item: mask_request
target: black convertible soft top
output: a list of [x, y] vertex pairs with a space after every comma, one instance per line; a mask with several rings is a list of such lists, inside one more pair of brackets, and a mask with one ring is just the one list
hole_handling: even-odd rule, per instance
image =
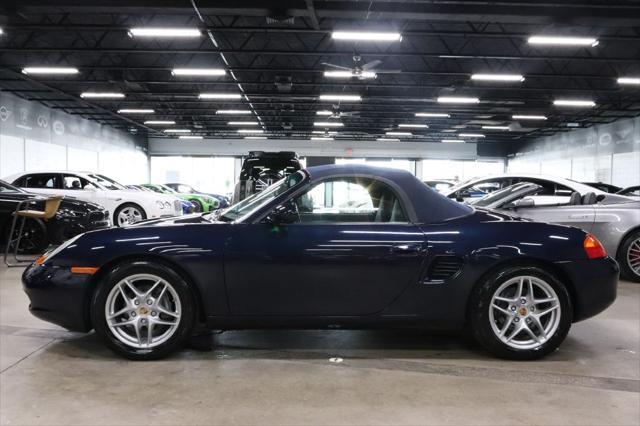
[[306, 169], [312, 182], [334, 177], [355, 176], [376, 178], [390, 185], [399, 195], [410, 210], [411, 215], [416, 223], [436, 223], [471, 214], [474, 210], [470, 207], [450, 199], [436, 192], [414, 176], [410, 172], [403, 170], [357, 164], [347, 164], [345, 165], [328, 165], [316, 166]]

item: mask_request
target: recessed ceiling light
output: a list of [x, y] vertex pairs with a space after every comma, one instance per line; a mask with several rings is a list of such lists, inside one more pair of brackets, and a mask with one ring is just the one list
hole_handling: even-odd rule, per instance
[[189, 28], [132, 28], [128, 31], [130, 36], [147, 37], [198, 37], [202, 35], [199, 29]]
[[351, 78], [356, 77], [366, 79], [372, 79], [376, 78], [376, 73], [368, 71], [355, 72], [351, 71], [325, 71], [324, 74], [325, 77], [334, 78]]
[[203, 136], [191, 135], [183, 135], [179, 136], [179, 139], [203, 139]]
[[485, 81], [489, 81], [512, 82], [517, 81], [521, 82], [524, 81], [524, 77], [522, 75], [510, 74], [473, 74], [471, 77], [472, 80]]
[[315, 130], [311, 132], [314, 134], [320, 134], [335, 135], [339, 133], [335, 131], [329, 131]]
[[375, 140], [379, 141], [386, 142], [400, 142], [400, 139], [396, 138], [378, 138]]
[[236, 125], [243, 126], [241, 125], [254, 126], [259, 125], [259, 123], [258, 122], [242, 121], [230, 121], [226, 124], [234, 126]]
[[175, 123], [175, 121], [169, 120], [148, 120], [143, 122], [143, 124], [150, 125], [174, 125]]
[[152, 109], [135, 109], [129, 108], [131, 109], [121, 109], [117, 110], [117, 113], [124, 114], [150, 114], [156, 112]]
[[491, 130], [501, 130], [506, 131], [510, 129], [509, 126], [500, 126], [490, 125], [489, 125], [482, 126], [482, 129]]
[[447, 96], [445, 97], [439, 97], [437, 98], [437, 102], [442, 103], [462, 103], [466, 104], [473, 103], [478, 103], [480, 102], [478, 98], [468, 97], [451, 97]]
[[436, 113], [418, 112], [420, 113], [415, 113], [415, 116], [418, 117], [422, 117], [441, 118], [450, 118], [450, 114], [444, 113]]
[[217, 114], [240, 115], [251, 114], [252, 112], [251, 110], [247, 110], [227, 109], [221, 109], [223, 110], [217, 110], [216, 113]]
[[480, 138], [484, 138], [485, 136], [484, 134], [474, 133], [461, 133], [457, 136], [461, 137]]
[[403, 124], [398, 124], [398, 127], [401, 128], [428, 128], [428, 125], [424, 124], [419, 124], [405, 123], [401, 123]]
[[370, 41], [401, 41], [402, 37], [400, 33], [394, 32], [374, 32], [352, 31], [332, 31], [332, 38], [338, 40]]
[[334, 139], [335, 138], [327, 137], [312, 137], [309, 139], [313, 140], [326, 141], [333, 141]]
[[245, 136], [244, 139], [248, 139], [261, 140], [267, 139], [267, 137], [265, 136]]
[[110, 92], [83, 92], [85, 93], [81, 93], [80, 97], [83, 98], [123, 98], [126, 96], [122, 93]]
[[340, 127], [344, 126], [344, 124], [340, 122], [313, 122], [314, 126], [321, 127]]
[[456, 139], [442, 139], [441, 142], [446, 143], [462, 143], [466, 142], [464, 140]]
[[583, 107], [593, 107], [596, 105], [595, 102], [588, 100], [571, 100], [559, 99], [553, 101], [553, 104], [557, 106]]
[[163, 131], [166, 133], [189, 133], [192, 131], [188, 129], [167, 129]]
[[329, 116], [333, 114], [331, 111], [326, 110], [316, 111], [316, 115], [325, 116]]
[[175, 76], [221, 76], [226, 74], [226, 71], [224, 69], [212, 68], [175, 68], [170, 72]]
[[549, 45], [570, 46], [589, 46], [594, 47], [598, 45], [598, 41], [596, 38], [584, 37], [575, 37], [553, 36], [532, 36], [528, 38], [528, 43], [533, 44]]
[[547, 117], [543, 115], [514, 115], [513, 114], [512, 119], [519, 120], [547, 120]]
[[3, 30], [4, 29], [0, 28], [0, 34], [3, 34]]
[[240, 99], [241, 95], [240, 94], [230, 93], [201, 93], [199, 96], [200, 99]]
[[236, 132], [241, 133], [264, 133], [264, 130], [260, 129], [240, 129]]
[[410, 132], [402, 132], [392, 131], [388, 131], [384, 134], [391, 136], [412, 136], [412, 133]]
[[619, 84], [623, 84], [640, 85], [640, 78], [632, 77], [621, 77], [617, 79], [617, 81]]
[[80, 71], [76, 68], [64, 67], [26, 67], [22, 69], [22, 74], [76, 74]]
[[324, 94], [319, 96], [320, 101], [361, 101], [361, 96], [357, 95], [351, 95], [331, 94]]

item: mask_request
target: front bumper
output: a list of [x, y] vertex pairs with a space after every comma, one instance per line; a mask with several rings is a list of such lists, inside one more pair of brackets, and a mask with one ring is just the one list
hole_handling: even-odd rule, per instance
[[573, 284], [574, 318], [574, 322], [580, 321], [594, 316], [602, 312], [615, 301], [617, 294], [617, 289], [619, 274], [619, 267], [616, 261], [612, 258], [608, 256], [601, 259], [576, 261], [560, 265]]
[[45, 264], [39, 266], [31, 265], [24, 272], [22, 278], [23, 288], [30, 300], [29, 310], [35, 316], [41, 319], [61, 326], [72, 331], [86, 332], [92, 329], [89, 312], [90, 299], [93, 289], [93, 285], [91, 281], [91, 275], [81, 274], [72, 274], [69, 268], [53, 266]]

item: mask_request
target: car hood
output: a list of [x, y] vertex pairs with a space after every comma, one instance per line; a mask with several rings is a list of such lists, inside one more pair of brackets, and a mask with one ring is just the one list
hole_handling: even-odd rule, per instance
[[204, 218], [202, 213], [195, 213], [191, 214], [164, 218], [144, 220], [137, 222], [134, 224], [127, 226], [127, 228], [149, 226], [165, 226], [185, 224], [212, 223], [225, 223], [223, 222], [213, 222]]

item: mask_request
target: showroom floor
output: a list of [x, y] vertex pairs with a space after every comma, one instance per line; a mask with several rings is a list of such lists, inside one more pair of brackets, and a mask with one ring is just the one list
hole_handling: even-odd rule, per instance
[[230, 332], [217, 336], [214, 352], [186, 350], [168, 360], [144, 363], [121, 360], [103, 347], [94, 335], [73, 334], [30, 316], [19, 281], [21, 269], [0, 269], [0, 419], [2, 424], [115, 424], [130, 423], [159, 424], [475, 424], [638, 424], [640, 420], [640, 285], [622, 282], [615, 305], [597, 317], [575, 325], [561, 350], [542, 361], [518, 363], [499, 360], [453, 336], [430, 336], [414, 331], [293, 331]]

